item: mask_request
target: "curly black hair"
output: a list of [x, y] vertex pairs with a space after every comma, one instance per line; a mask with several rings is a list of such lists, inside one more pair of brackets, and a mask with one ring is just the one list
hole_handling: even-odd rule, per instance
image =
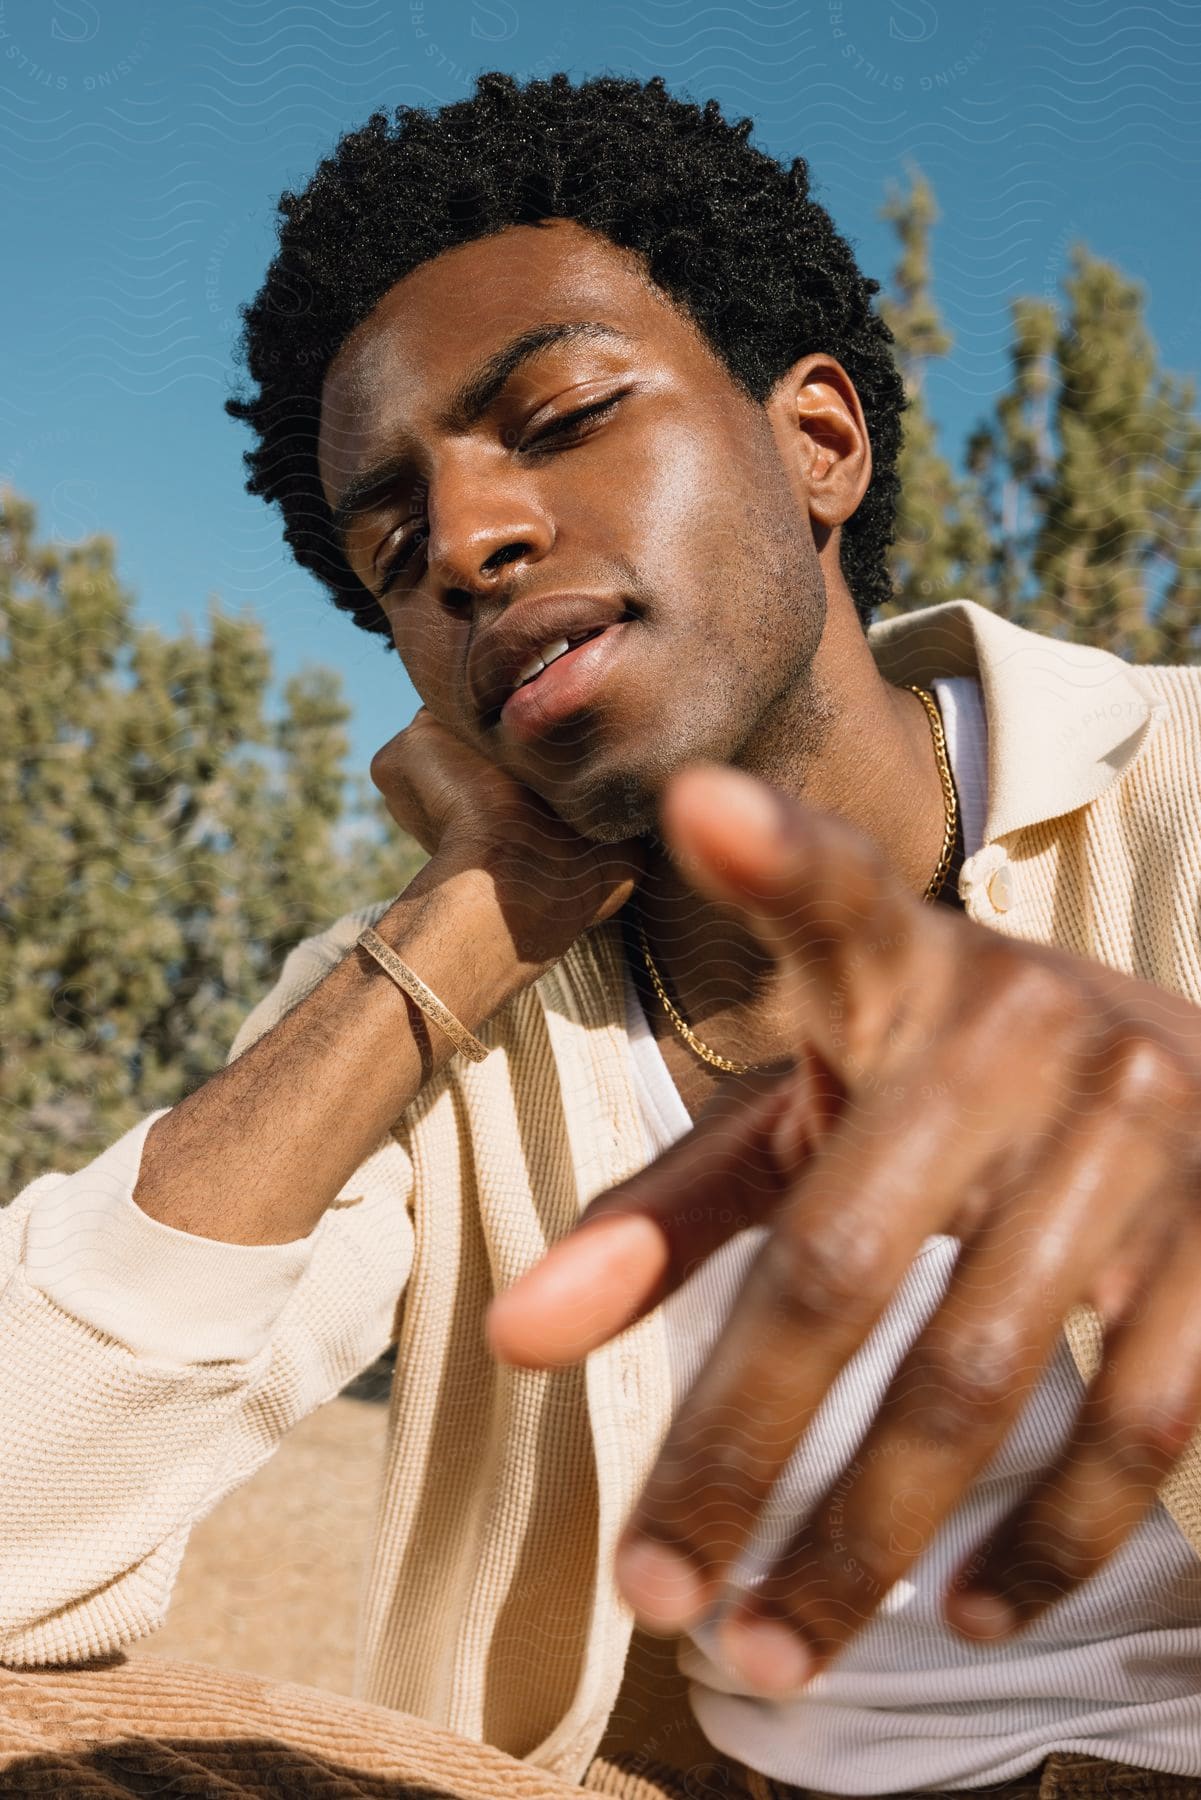
[[760, 405], [793, 362], [815, 350], [837, 356], [856, 386], [867, 422], [875, 464], [868, 492], [842, 532], [841, 565], [863, 622], [892, 592], [885, 558], [894, 530], [903, 390], [892, 352], [893, 336], [871, 304], [880, 283], [864, 277], [826, 211], [809, 197], [808, 163], [798, 156], [788, 167], [747, 143], [754, 121], [727, 122], [713, 98], [701, 105], [670, 96], [660, 75], [646, 81], [602, 75], [573, 86], [564, 72], [520, 86], [511, 74], [480, 73], [473, 96], [432, 111], [403, 105], [344, 135], [301, 193], [280, 196], [279, 248], [256, 298], [243, 307], [239, 357], [259, 391], [226, 401], [226, 413], [251, 425], [258, 446], [245, 454], [248, 491], [280, 505], [292, 552], [362, 628], [392, 640], [383, 611], [344, 560], [316, 469], [321, 389], [326, 370], [348, 336], [399, 279], [450, 247], [549, 216], [567, 217], [642, 255], [649, 277], [689, 315], [743, 390]]

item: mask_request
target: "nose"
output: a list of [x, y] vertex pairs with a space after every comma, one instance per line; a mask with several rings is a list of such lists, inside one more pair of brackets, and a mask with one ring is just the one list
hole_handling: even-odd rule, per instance
[[502, 571], [516, 562], [541, 560], [555, 542], [552, 522], [532, 491], [529, 479], [515, 479], [508, 471], [486, 470], [464, 459], [456, 464], [446, 464], [432, 477], [427, 497], [427, 573], [438, 597], [449, 600], [491, 593]]

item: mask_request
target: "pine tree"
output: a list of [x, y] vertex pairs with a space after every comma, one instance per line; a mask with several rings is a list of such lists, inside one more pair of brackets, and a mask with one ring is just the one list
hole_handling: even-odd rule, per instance
[[1012, 337], [1010, 347], [1011, 384], [995, 403], [994, 418], [978, 427], [968, 441], [966, 457], [969, 472], [976, 484], [988, 535], [987, 584], [993, 608], [1007, 617], [1026, 620], [1031, 587], [1031, 559], [1041, 525], [1055, 458], [1051, 427], [1055, 380], [1056, 311], [1052, 302], [1020, 297], [1011, 306]]
[[379, 827], [382, 804], [357, 822], [345, 795], [346, 707], [336, 679], [324, 671], [301, 673], [286, 685], [282, 718], [266, 716], [270, 663], [259, 624], [210, 605], [205, 633], [171, 636], [135, 622], [131, 598], [118, 581], [112, 540], [99, 536], [69, 547], [37, 543], [34, 507], [7, 492], [0, 499], [0, 828], [5, 851], [0, 900], [0, 997], [5, 1023], [0, 1069], [0, 1195], [11, 1195], [43, 1168], [78, 1168], [148, 1110], [172, 1104], [220, 1068], [241, 1018], [270, 986], [289, 947], [351, 907], [400, 890], [425, 858], [417, 845]]
[[1100, 643], [1136, 659], [1154, 660], [1168, 650], [1156, 613], [1167, 588], [1172, 635], [1191, 617], [1195, 632], [1201, 595], [1195, 572], [1201, 455], [1201, 427], [1192, 412], [1193, 390], [1163, 373], [1145, 320], [1143, 290], [1111, 266], [1077, 247], [1065, 289], [1069, 308], [1056, 345], [1059, 380], [1056, 426], [1060, 455], [1045, 497], [1043, 522], [1031, 564], [1038, 591], [1032, 605], [1032, 620], [1081, 641]]
[[969, 463], [980, 483], [992, 525], [992, 586], [997, 606], [1032, 628], [1110, 649], [1139, 661], [1185, 661], [1201, 652], [1201, 431], [1192, 387], [1162, 371], [1145, 319], [1141, 286], [1079, 245], [1073, 251], [1061, 310], [1047, 300], [1021, 299], [1013, 307], [1012, 379], [990, 422], [977, 431], [969, 448]]
[[933, 298], [929, 236], [939, 217], [932, 188], [917, 168], [909, 167], [907, 189], [892, 183], [880, 216], [893, 223], [901, 250], [889, 294], [881, 300], [880, 310], [893, 333], [907, 401], [898, 467], [901, 495], [890, 562], [896, 599], [889, 611], [904, 611], [963, 595], [987, 600], [983, 576], [990, 555], [984, 519], [973, 487], [957, 478], [937, 447], [937, 432], [926, 406], [923, 388], [929, 363], [946, 355], [953, 344]]

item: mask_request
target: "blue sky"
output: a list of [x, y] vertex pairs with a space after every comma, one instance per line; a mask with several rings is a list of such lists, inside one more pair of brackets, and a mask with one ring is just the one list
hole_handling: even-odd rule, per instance
[[417, 702], [396, 660], [329, 608], [315, 584], [286, 557], [277, 516], [242, 491], [245, 435], [221, 410], [236, 377], [237, 304], [254, 294], [272, 250], [277, 195], [302, 184], [339, 135], [382, 105], [435, 105], [470, 92], [475, 71], [664, 74], [673, 90], [753, 117], [761, 148], [810, 160], [819, 196], [854, 242], [866, 271], [885, 278], [894, 252], [877, 214], [887, 180], [914, 159], [933, 180], [944, 215], [935, 243], [938, 295], [956, 342], [928, 395], [951, 452], [1006, 380], [1007, 305], [1019, 294], [1054, 294], [1076, 238], [1145, 281], [1150, 321], [1168, 368], [1194, 374], [1201, 364], [1198, 229], [1201, 164], [1201, 9], [1190, 0], [1137, 4], [1098, 0], [740, 0], [737, 6], [684, 0], [306, 0], [0, 0], [0, 205], [8, 265], [0, 291], [0, 473], [39, 504], [44, 532], [64, 540], [109, 530], [142, 615], [170, 627], [201, 619], [210, 593], [263, 619], [280, 674], [317, 661], [339, 670], [354, 704], [354, 765], [410, 718]]

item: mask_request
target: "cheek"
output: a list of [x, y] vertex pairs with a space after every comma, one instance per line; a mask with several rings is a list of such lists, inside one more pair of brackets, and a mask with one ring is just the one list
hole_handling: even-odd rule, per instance
[[648, 442], [644, 453], [627, 469], [626, 490], [629, 497], [629, 518], [651, 546], [669, 544], [678, 551], [702, 544], [731, 471], [723, 467], [723, 444], [707, 432], [679, 428], [662, 432]]
[[463, 678], [460, 667], [463, 655], [454, 622], [444, 615], [439, 616], [423, 599], [413, 596], [396, 601], [388, 610], [394, 643], [406, 671], [424, 705], [438, 718], [449, 723], [463, 705]]
[[799, 552], [800, 521], [777, 457], [766, 463], [744, 433], [736, 434], [714, 421], [711, 429], [680, 429], [659, 435], [635, 464], [625, 466], [622, 484], [623, 505], [614, 520], [615, 535], [649, 585], [676, 615], [706, 620], [711, 634], [722, 637], [737, 633], [738, 609], [731, 606], [732, 595], [759, 590], [785, 547]]

